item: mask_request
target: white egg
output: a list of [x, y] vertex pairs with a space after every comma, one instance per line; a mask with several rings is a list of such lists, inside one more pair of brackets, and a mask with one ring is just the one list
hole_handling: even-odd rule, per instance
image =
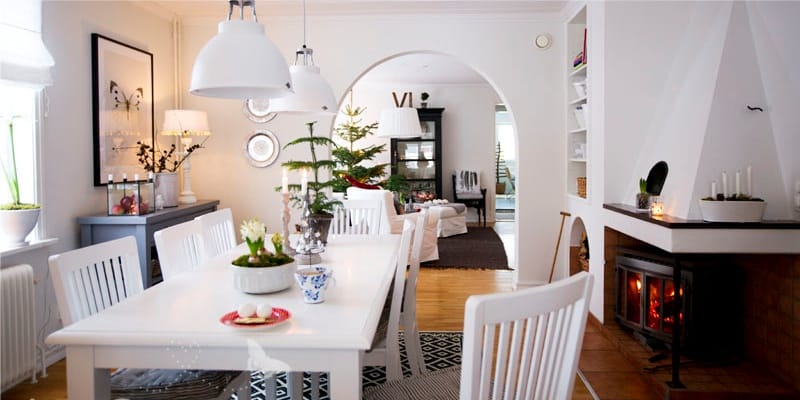
[[256, 312], [257, 316], [262, 318], [266, 318], [272, 315], [273, 308], [269, 304], [265, 303], [262, 303], [258, 305]]
[[256, 307], [254, 304], [250, 303], [244, 303], [239, 306], [237, 310], [239, 317], [244, 318], [245, 318], [253, 316], [256, 312]]

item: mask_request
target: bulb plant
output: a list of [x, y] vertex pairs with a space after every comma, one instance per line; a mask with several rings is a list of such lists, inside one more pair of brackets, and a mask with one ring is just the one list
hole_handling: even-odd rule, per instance
[[243, 221], [240, 227], [240, 233], [248, 247], [249, 253], [241, 256], [234, 260], [231, 264], [242, 267], [268, 267], [284, 265], [295, 260], [283, 252], [283, 237], [278, 233], [272, 236], [271, 241], [274, 247], [275, 253], [271, 252], [264, 247], [264, 243], [266, 232], [266, 226], [256, 218]]
[[11, 196], [11, 202], [0, 206], [0, 210], [18, 210], [37, 209], [41, 207], [37, 204], [25, 203], [20, 202], [19, 181], [17, 170], [14, 134], [14, 122], [20, 116], [13, 116], [8, 119], [8, 129], [7, 144], [9, 153], [8, 158], [4, 157], [0, 162], [8, 189]]

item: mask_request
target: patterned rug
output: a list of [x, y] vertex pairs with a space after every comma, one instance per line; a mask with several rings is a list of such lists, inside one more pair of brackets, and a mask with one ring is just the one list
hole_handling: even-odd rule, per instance
[[508, 260], [503, 243], [496, 231], [489, 227], [476, 227], [470, 226], [467, 233], [438, 239], [439, 260], [423, 262], [421, 267], [446, 268], [467, 268], [490, 269], [509, 269]]
[[[461, 364], [462, 332], [421, 332], [420, 337], [425, 363], [429, 371], [433, 371]], [[362, 375], [362, 384], [365, 388], [386, 382], [384, 367], [364, 367]], [[256, 400], [267, 400], [262, 373], [253, 373], [251, 377], [251, 399]], [[280, 373], [277, 380], [277, 400], [289, 400], [288, 391], [286, 384], [286, 374]], [[411, 375], [406, 356], [404, 339], [401, 332], [400, 339], [401, 360], [405, 377]], [[329, 400], [328, 393], [327, 374], [323, 373], [320, 379], [320, 400]], [[304, 376], [304, 399], [311, 399], [309, 375]]]

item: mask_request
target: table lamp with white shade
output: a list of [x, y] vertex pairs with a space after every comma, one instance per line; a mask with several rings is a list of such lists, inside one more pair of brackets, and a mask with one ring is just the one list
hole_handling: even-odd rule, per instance
[[161, 134], [169, 136], [179, 136], [182, 146], [182, 156], [185, 157], [183, 164], [183, 191], [180, 193], [178, 201], [182, 204], [189, 204], [196, 203], [197, 199], [191, 189], [190, 180], [190, 163], [188, 150], [192, 145], [193, 136], [207, 136], [211, 134], [209, 128], [207, 115], [205, 111], [187, 110], [165, 110], [165, 118]]

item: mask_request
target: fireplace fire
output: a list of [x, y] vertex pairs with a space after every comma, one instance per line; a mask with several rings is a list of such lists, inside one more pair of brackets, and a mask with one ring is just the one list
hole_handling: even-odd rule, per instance
[[627, 248], [618, 248], [616, 262], [616, 319], [622, 325], [638, 333], [652, 345], [670, 347], [674, 323], [676, 316], [681, 328], [682, 352], [700, 358], [728, 358], [741, 353], [741, 300], [735, 294], [727, 297], [718, 293], [741, 293], [739, 275], [736, 268], [697, 258], [680, 258], [681, 266], [680, 304], [676, 295], [676, 287], [673, 277], [674, 257]]

